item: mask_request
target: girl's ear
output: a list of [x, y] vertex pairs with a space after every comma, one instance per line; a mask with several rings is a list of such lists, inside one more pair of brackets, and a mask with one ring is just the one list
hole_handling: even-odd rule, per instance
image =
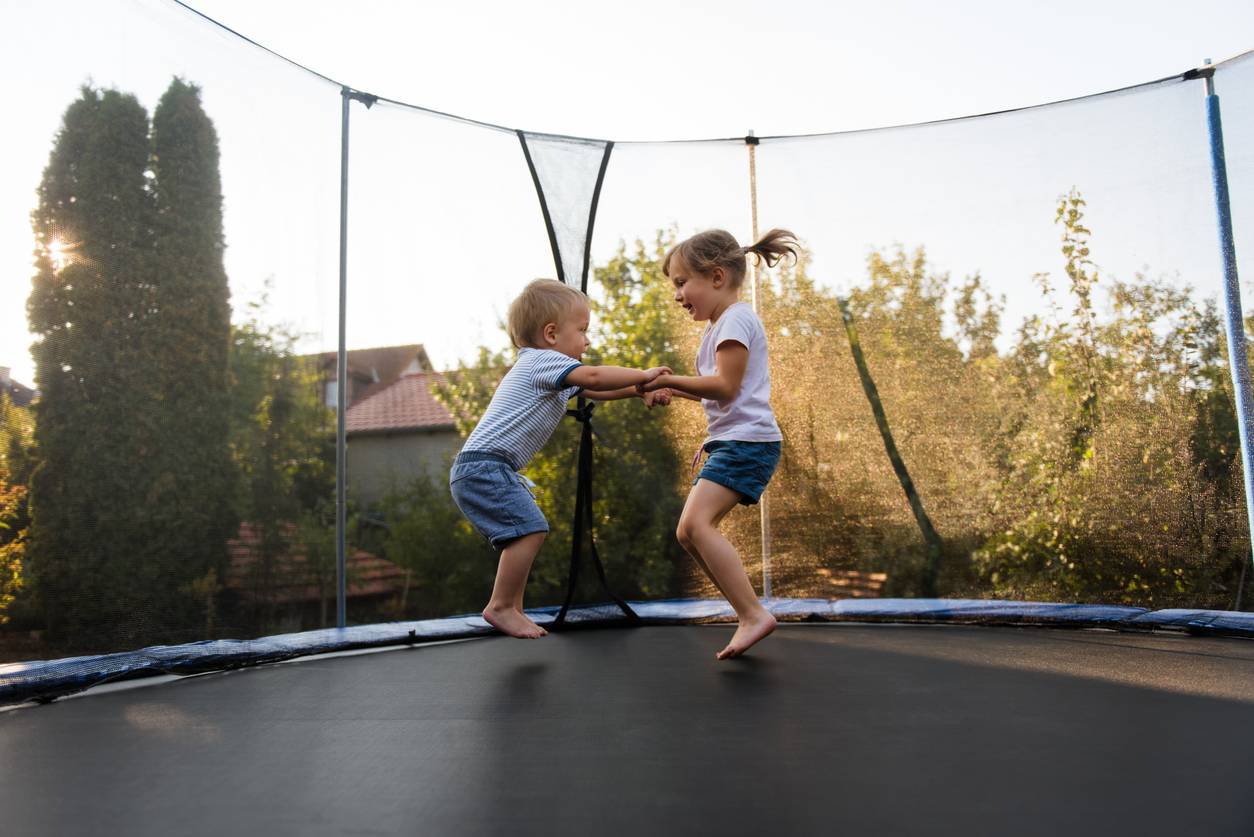
[[710, 276], [712, 283], [715, 288], [721, 288], [725, 282], [727, 277], [725, 268], [715, 266], [711, 272]]
[[558, 330], [558, 327], [556, 323], [548, 323], [543, 327], [542, 335], [545, 342], [549, 344], [555, 344]]

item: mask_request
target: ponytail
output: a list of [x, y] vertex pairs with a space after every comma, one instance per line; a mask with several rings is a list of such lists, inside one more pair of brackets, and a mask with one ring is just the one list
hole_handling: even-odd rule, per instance
[[786, 256], [790, 256], [794, 264], [798, 261], [801, 248], [794, 233], [786, 229], [773, 228], [752, 245], [741, 249], [744, 255], [752, 254], [757, 260], [760, 265], [763, 261], [769, 267], [775, 267], [777, 263]]
[[662, 263], [663, 273], [669, 277], [672, 260], [679, 258], [689, 269], [706, 276], [718, 267], [725, 270], [733, 286], [738, 287], [742, 284], [746, 271], [746, 256], [752, 254], [759, 264], [764, 263], [772, 268], [788, 255], [796, 263], [802, 250], [799, 243], [791, 231], [776, 228], [770, 230], [751, 246], [741, 247], [730, 233], [719, 229], [705, 231], [680, 242], [667, 252]]

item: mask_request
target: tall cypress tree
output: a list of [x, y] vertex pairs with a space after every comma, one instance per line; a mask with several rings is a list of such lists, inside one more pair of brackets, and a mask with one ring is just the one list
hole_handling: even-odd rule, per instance
[[145, 529], [141, 522], [148, 483], [146, 465], [151, 429], [135, 407], [156, 397], [143, 368], [145, 315], [151, 306], [151, 285], [147, 271], [154, 215], [146, 177], [149, 156], [147, 112], [132, 95], [86, 88], [67, 110], [39, 189], [39, 204], [31, 217], [37, 241], [36, 270], [28, 306], [40, 399], [34, 406], [39, 463], [31, 481], [32, 532], [27, 558], [47, 611], [49, 639], [75, 645], [108, 645], [143, 636], [147, 615], [142, 591], [153, 575], [143, 565]]
[[[235, 525], [231, 511], [232, 466], [229, 449], [228, 356], [231, 336], [228, 281], [223, 262], [224, 241], [218, 140], [214, 126], [201, 105], [199, 88], [175, 78], [153, 112], [152, 164], [156, 217], [153, 258], [154, 306], [149, 318], [153, 376], [162, 393], [154, 439], [155, 477], [152, 511], [162, 559], [171, 565], [169, 609], [179, 626], [194, 632], [213, 617], [213, 602], [204, 600], [225, 568], [226, 541]], [[191, 587], [203, 591], [197, 603], [179, 602], [179, 594]]]
[[28, 562], [46, 608], [50, 639], [66, 646], [105, 648], [198, 638], [213, 619], [211, 594], [225, 562], [225, 544], [233, 525], [230, 513], [232, 469], [228, 446], [227, 359], [230, 335], [217, 138], [194, 87], [176, 79], [160, 102], [150, 134], [147, 113], [132, 95], [86, 88], [67, 111], [42, 182], [33, 221], [37, 239], [36, 274], [28, 306], [41, 399], [36, 406], [36, 442], [40, 464], [31, 481], [32, 532]]

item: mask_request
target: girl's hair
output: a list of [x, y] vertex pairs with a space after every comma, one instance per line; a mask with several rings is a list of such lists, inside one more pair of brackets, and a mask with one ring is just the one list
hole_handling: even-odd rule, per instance
[[513, 301], [508, 309], [507, 322], [508, 331], [511, 341], [516, 348], [535, 347], [539, 334], [547, 323], [561, 323], [578, 301], [587, 304], [587, 296], [580, 291], [554, 279], [535, 279]]
[[732, 287], [739, 287], [743, 282], [746, 271], [746, 255], [753, 254], [760, 264], [763, 260], [770, 267], [774, 267], [784, 256], [790, 256], [796, 263], [801, 249], [795, 235], [788, 230], [773, 228], [750, 247], [741, 247], [730, 233], [720, 229], [708, 230], [691, 237], [672, 247], [664, 257], [662, 268], [665, 275], [670, 276], [669, 269], [673, 259], [679, 258], [692, 270], [703, 275], [708, 275], [720, 267], [726, 271]]

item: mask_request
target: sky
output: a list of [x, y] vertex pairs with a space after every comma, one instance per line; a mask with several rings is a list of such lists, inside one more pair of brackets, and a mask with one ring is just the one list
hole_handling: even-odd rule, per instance
[[[716, 224], [748, 238], [747, 154], [743, 144], [659, 146], [632, 142], [847, 131], [991, 112], [1065, 99], [1150, 81], [1254, 48], [1254, 3], [1217, 0], [1199, 14], [1167, 2], [840, 2], [513, 2], [436, 3], [195, 0], [189, 5], [277, 52], [359, 90], [511, 128], [616, 140], [597, 218], [592, 260], [603, 261], [619, 244], [671, 225], [683, 234]], [[958, 277], [978, 272], [1013, 297], [1009, 310], [1021, 316], [1036, 304], [1020, 291], [1034, 271], [1057, 269], [1052, 203], [1073, 184], [1085, 191], [1110, 272], [1126, 279], [1142, 269], [1213, 287], [1217, 266], [1200, 91], [1180, 86], [977, 122], [760, 146], [758, 166], [761, 222], [793, 227], [814, 248], [816, 271], [834, 288], [853, 283], [870, 248], [925, 245], [937, 268]], [[199, 84], [222, 141], [228, 268], [237, 320], [266, 292], [269, 318], [291, 324], [309, 350], [334, 347], [338, 258], [339, 90], [218, 30], [168, 0], [0, 0], [0, 62], [11, 90], [0, 175], [0, 263], [6, 294], [0, 309], [0, 363], [26, 384], [34, 381], [25, 318], [33, 246], [28, 217], [61, 114], [84, 82], [130, 90], [150, 109], [175, 73]], [[547, 237], [516, 136], [391, 108], [354, 105], [350, 178], [349, 347], [423, 342], [440, 368], [471, 355], [477, 344], [505, 345], [496, 322], [523, 281], [553, 272]], [[1254, 75], [1247, 60], [1223, 90], [1239, 237], [1254, 182]]]

